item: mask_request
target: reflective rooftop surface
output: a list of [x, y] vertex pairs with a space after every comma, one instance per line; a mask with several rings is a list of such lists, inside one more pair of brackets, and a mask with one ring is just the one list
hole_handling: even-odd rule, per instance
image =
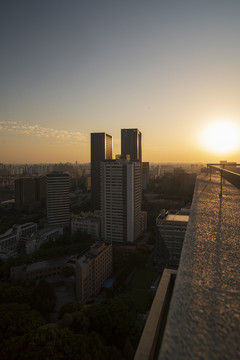
[[226, 181], [223, 182], [223, 197], [219, 198], [220, 186], [220, 175], [212, 175], [212, 182], [206, 175], [197, 179], [195, 189], [190, 217], [183, 246], [179, 268], [169, 312], [161, 349], [157, 357], [161, 360], [166, 359], [240, 359], [240, 253], [239, 249], [240, 237], [240, 190]]

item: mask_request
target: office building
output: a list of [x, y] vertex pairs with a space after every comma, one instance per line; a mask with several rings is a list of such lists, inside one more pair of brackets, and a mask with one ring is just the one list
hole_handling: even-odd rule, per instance
[[142, 161], [142, 136], [141, 132], [137, 129], [121, 129], [121, 155], [123, 156], [130, 155], [130, 160], [133, 161]]
[[69, 187], [69, 175], [64, 173], [52, 173], [47, 175], [47, 221], [50, 226], [59, 226], [68, 227], [70, 224], [70, 220]]
[[101, 205], [102, 227], [102, 238], [107, 242], [111, 242], [115, 241], [122, 242], [133, 242], [141, 235], [141, 169], [140, 162], [130, 161], [130, 155], [110, 161], [106, 161], [101, 164]]
[[97, 242], [91, 246], [91, 247], [83, 256], [76, 260], [76, 291], [77, 299], [82, 302], [85, 303], [94, 299], [94, 297], [98, 294], [104, 283], [111, 274], [112, 270], [112, 245], [101, 242]]
[[91, 133], [91, 210], [100, 210], [100, 164], [102, 161], [112, 159], [112, 136], [105, 133]]

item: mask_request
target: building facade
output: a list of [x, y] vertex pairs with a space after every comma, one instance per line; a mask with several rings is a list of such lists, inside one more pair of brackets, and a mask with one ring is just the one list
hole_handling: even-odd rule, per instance
[[47, 175], [47, 217], [48, 225], [53, 226], [57, 226], [68, 227], [70, 224], [70, 212], [69, 189], [69, 175], [65, 173], [52, 173]]
[[102, 223], [101, 221], [102, 238], [107, 242], [133, 242], [141, 235], [141, 167], [139, 162], [130, 161], [129, 156], [110, 161], [106, 161], [101, 164], [101, 209]]
[[121, 155], [123, 156], [130, 155], [130, 160], [133, 161], [142, 161], [142, 136], [141, 132], [137, 129], [121, 129]]
[[100, 210], [100, 163], [105, 160], [112, 159], [112, 136], [105, 133], [91, 133], [91, 210]]
[[100, 214], [88, 213], [82, 213], [78, 215], [75, 215], [71, 220], [71, 233], [74, 234], [78, 232], [85, 232], [92, 236], [95, 239], [100, 239], [101, 231], [100, 233], [101, 223], [101, 218]]
[[76, 292], [78, 300], [84, 303], [91, 301], [98, 294], [104, 283], [111, 274], [112, 270], [112, 245], [101, 242], [97, 242], [91, 246], [91, 247], [83, 256], [76, 260]]

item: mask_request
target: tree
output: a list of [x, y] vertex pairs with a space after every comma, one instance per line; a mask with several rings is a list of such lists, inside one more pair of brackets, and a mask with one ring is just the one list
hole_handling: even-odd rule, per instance
[[32, 331], [45, 324], [45, 321], [39, 312], [34, 310], [31, 310], [30, 306], [26, 304], [21, 304], [12, 303], [8, 304], [0, 304], [0, 339], [8, 339], [15, 336], [19, 336]]
[[70, 314], [77, 311], [82, 311], [84, 306], [83, 303], [76, 301], [77, 302], [73, 302], [65, 304], [60, 310], [59, 315], [59, 319], [66, 313]]

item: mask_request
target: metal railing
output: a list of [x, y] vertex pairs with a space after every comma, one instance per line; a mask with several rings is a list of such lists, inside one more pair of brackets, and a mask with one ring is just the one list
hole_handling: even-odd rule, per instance
[[[223, 179], [225, 179], [226, 180], [239, 189], [240, 189], [240, 173], [233, 171], [228, 170], [224, 167], [235, 167], [240, 166], [240, 164], [231, 164], [225, 163], [227, 164], [207, 164], [207, 174], [211, 175], [210, 176], [210, 181], [211, 181], [212, 170], [219, 172], [220, 174], [220, 190], [219, 197], [222, 197], [222, 191]], [[237, 169], [240, 171], [240, 168]]]

